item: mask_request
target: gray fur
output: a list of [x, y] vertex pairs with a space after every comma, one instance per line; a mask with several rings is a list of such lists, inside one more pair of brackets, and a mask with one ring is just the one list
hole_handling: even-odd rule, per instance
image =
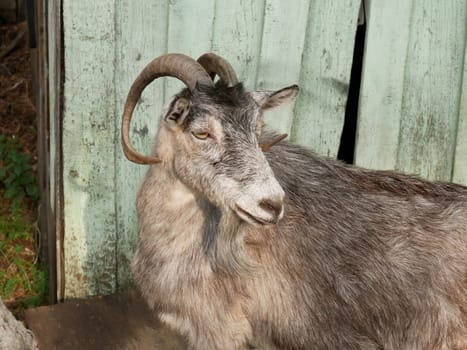
[[[154, 152], [162, 159], [162, 163], [151, 167], [138, 194], [139, 242], [134, 261], [135, 279], [148, 303], [163, 320], [184, 335], [193, 349], [224, 349], [275, 348], [279, 349], [452, 350], [467, 349], [467, 188], [459, 185], [427, 181], [393, 172], [366, 170], [321, 157], [298, 146], [283, 142], [262, 153], [258, 143], [273, 138], [272, 134], [262, 133], [262, 109], [278, 104], [273, 93], [261, 103], [256, 97], [264, 94], [247, 94], [241, 85], [227, 89], [219, 85], [211, 89], [196, 89], [191, 96], [186, 90], [174, 98], [189, 100], [189, 111], [179, 118], [167, 118], [175, 101], [165, 109]], [[261, 220], [271, 220], [270, 224], [251, 221], [235, 209], [238, 202]], [[213, 139], [199, 141], [191, 132], [198, 129], [209, 130]], [[292, 93], [279, 99], [292, 100], [297, 93]], [[267, 203], [273, 203], [278, 211], [274, 215]], [[283, 205], [283, 218], [279, 212], [279, 205]]]

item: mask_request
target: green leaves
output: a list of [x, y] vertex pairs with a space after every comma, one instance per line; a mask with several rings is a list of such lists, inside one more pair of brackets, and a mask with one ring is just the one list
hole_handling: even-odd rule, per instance
[[44, 265], [37, 263], [37, 259], [34, 247], [34, 235], [35, 229], [34, 225], [25, 214], [24, 203], [20, 206], [14, 208], [8, 212], [0, 212], [0, 298], [15, 312], [19, 312], [23, 309], [28, 307], [37, 306], [43, 303], [47, 294], [48, 283], [47, 270]]
[[4, 197], [12, 201], [13, 206], [19, 204], [26, 196], [35, 202], [37, 202], [39, 198], [39, 190], [36, 178], [31, 166], [30, 156], [21, 152], [20, 146], [15, 139], [7, 139], [4, 135], [0, 135], [0, 182], [4, 188]]

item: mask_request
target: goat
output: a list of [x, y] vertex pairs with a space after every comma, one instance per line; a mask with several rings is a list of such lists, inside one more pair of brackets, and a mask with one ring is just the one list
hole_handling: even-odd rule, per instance
[[[280, 141], [283, 137], [263, 130], [263, 111], [294, 100], [299, 91], [295, 85], [276, 91], [246, 92], [229, 63], [213, 53], [196, 60], [180, 54], [169, 54], [155, 59], [144, 68], [131, 87], [125, 106], [122, 125], [122, 143], [125, 156], [134, 163], [151, 164], [137, 196], [139, 238], [133, 264], [135, 280], [148, 304], [164, 322], [182, 334], [192, 349], [320, 349], [453, 350], [467, 349], [467, 188], [460, 185], [429, 181], [395, 172], [367, 170], [322, 157], [297, 145]], [[145, 86], [160, 76], [175, 76], [187, 86], [164, 106], [152, 156], [139, 154], [130, 143], [129, 130], [132, 113]], [[220, 78], [215, 84], [213, 78], [217, 73]]]

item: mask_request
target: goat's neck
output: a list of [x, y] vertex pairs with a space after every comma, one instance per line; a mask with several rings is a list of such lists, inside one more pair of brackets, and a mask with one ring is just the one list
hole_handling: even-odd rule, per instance
[[[247, 272], [253, 269], [252, 265], [246, 255], [244, 247], [244, 224], [231, 209], [220, 209], [212, 204], [201, 194], [186, 186], [171, 173], [162, 167], [152, 168], [153, 173], [149, 178], [156, 179], [157, 183], [150, 184], [157, 188], [157, 194], [159, 198], [164, 199], [159, 201], [158, 215], [160, 222], [166, 222], [168, 225], [165, 230], [170, 231], [163, 236], [183, 234], [187, 242], [200, 244], [213, 270], [217, 272], [232, 274], [238, 274]], [[182, 222], [182, 226], [176, 225]]]
[[[205, 226], [203, 232], [203, 245], [204, 251], [209, 260], [214, 271], [221, 273], [232, 275], [238, 275], [252, 272], [255, 268], [246, 254], [244, 239], [244, 225], [233, 211], [229, 209], [222, 211], [212, 206], [210, 208], [206, 208], [204, 212], [205, 216]], [[210, 206], [209, 202], [206, 206]]]
[[168, 259], [172, 256], [179, 255], [180, 253], [201, 245], [199, 234], [202, 228], [204, 219], [203, 214], [197, 203], [195, 194], [189, 188], [179, 181], [169, 172], [161, 166], [152, 166], [139, 192], [137, 205], [138, 209], [140, 233], [140, 246], [144, 249], [153, 249], [160, 258]]

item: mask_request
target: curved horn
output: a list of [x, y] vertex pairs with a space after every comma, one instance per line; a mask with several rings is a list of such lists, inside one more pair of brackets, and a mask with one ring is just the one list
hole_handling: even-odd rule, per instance
[[213, 82], [202, 66], [193, 59], [182, 54], [168, 54], [159, 57], [150, 62], [141, 72], [135, 80], [132, 85], [126, 99], [122, 120], [122, 146], [125, 156], [131, 161], [140, 164], [151, 164], [160, 162], [159, 158], [142, 155], [135, 150], [130, 141], [129, 136], [130, 124], [133, 112], [144, 88], [157, 78], [167, 76], [171, 76], [180, 80], [187, 86], [190, 91], [194, 90], [197, 84], [204, 85], [213, 86]]
[[236, 74], [230, 63], [223, 58], [213, 53], [206, 53], [198, 58], [197, 62], [198, 61], [204, 68], [211, 77], [213, 81], [216, 73], [222, 81], [226, 83], [230, 87], [236, 85], [238, 81]]
[[268, 151], [270, 148], [284, 139], [289, 135], [286, 134], [282, 134], [275, 137], [271, 140], [269, 142], [260, 144], [262, 151]]

